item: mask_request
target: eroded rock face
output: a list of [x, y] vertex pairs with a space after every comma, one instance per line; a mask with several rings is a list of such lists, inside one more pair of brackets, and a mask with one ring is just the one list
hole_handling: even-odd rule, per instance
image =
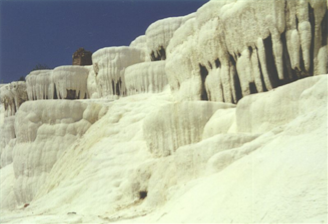
[[167, 48], [166, 54], [167, 58], [166, 70], [172, 91], [179, 100], [208, 100], [235, 103], [241, 98], [252, 93], [263, 92], [308, 76], [327, 73], [327, 6], [325, 0], [309, 0], [289, 1], [285, 0], [273, 1], [262, 0], [257, 2], [251, 1], [210, 1], [198, 10], [195, 19], [190, 19], [175, 32]]
[[20, 105], [26, 101], [28, 100], [26, 88], [26, 83], [22, 81], [17, 81], [19, 82], [14, 82], [1, 86], [0, 92], [0, 96], [1, 102], [4, 106], [5, 112], [5, 116], [7, 117], [15, 115], [16, 111], [19, 109]]

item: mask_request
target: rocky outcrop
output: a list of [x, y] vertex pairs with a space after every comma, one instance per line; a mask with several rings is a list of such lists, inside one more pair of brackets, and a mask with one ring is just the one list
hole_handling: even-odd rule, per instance
[[74, 51], [73, 57], [72, 55], [73, 60], [72, 64], [75, 65], [92, 65], [92, 52], [88, 51], [87, 51], [83, 48], [79, 48], [75, 53]]

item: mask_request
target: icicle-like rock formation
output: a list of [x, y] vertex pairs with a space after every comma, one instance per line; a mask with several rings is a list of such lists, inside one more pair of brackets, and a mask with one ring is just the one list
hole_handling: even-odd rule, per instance
[[131, 95], [141, 93], [157, 93], [163, 91], [164, 87], [168, 84], [167, 77], [165, 71], [165, 61], [158, 61], [154, 62], [149, 62], [139, 63], [128, 67], [125, 71], [124, 77], [127, 95]]
[[53, 82], [56, 89], [57, 97], [60, 99], [83, 99], [88, 98], [87, 83], [89, 71], [89, 66], [61, 66], [57, 67], [53, 70], [52, 77]]
[[26, 83], [22, 81], [17, 81], [19, 82], [12, 82], [12, 83], [1, 86], [0, 91], [0, 98], [1, 102], [4, 106], [5, 112], [5, 116], [10, 116], [14, 115], [19, 108], [21, 104], [27, 100], [27, 98]]
[[15, 176], [16, 177], [15, 188], [16, 201], [20, 204], [29, 203], [42, 185], [57, 159], [61, 157], [63, 152], [68, 148], [79, 138], [83, 135], [94, 122], [98, 120], [102, 110], [103, 106], [93, 103], [89, 104], [78, 101], [52, 100], [46, 101], [29, 101], [24, 104], [17, 113], [15, 121], [16, 143], [14, 150], [13, 160]]
[[166, 49], [175, 31], [183, 24], [188, 20], [194, 17], [196, 13], [193, 13], [186, 16], [168, 18], [160, 20], [157, 21], [150, 25], [146, 31], [147, 51], [147, 55], [149, 55], [152, 61], [163, 60], [167, 59], [166, 58]]
[[227, 1], [210, 1], [197, 11], [196, 19], [189, 20], [176, 31], [167, 49], [167, 57], [166, 72], [173, 92], [179, 100], [207, 100], [236, 103], [242, 97], [253, 93], [262, 92], [307, 76], [327, 73], [327, 8], [325, 0], [273, 1], [260, 0], [255, 3], [251, 1]]
[[55, 97], [55, 91], [53, 82], [52, 78], [52, 74], [53, 70], [38, 70], [30, 72], [26, 77], [26, 79], [27, 91], [29, 100], [37, 100], [50, 99], [54, 99]]
[[93, 53], [92, 58], [94, 71], [96, 75], [96, 80], [100, 97], [108, 96], [116, 96], [125, 95], [124, 71], [128, 66], [145, 61], [145, 56], [143, 50], [137, 48], [129, 47], [107, 47], [99, 50]]
[[163, 107], [149, 115], [145, 120], [143, 129], [144, 131], [144, 137], [147, 143], [150, 152], [157, 156], [167, 156], [172, 154], [181, 146], [199, 142], [202, 138], [203, 131], [206, 124], [211, 117], [218, 109], [233, 108], [235, 105], [210, 102], [200, 102], [185, 102], [170, 104]]

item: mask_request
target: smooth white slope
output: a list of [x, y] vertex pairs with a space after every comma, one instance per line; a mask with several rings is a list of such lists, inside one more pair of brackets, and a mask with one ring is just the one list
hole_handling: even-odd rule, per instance
[[[119, 99], [110, 104], [107, 114], [100, 120], [92, 126], [82, 138], [70, 147], [68, 147], [54, 166], [48, 177], [48, 181], [43, 185], [28, 209], [38, 214], [50, 211], [63, 214], [71, 211], [75, 211], [79, 214], [89, 214], [98, 215], [106, 213], [114, 214], [120, 208], [131, 207], [138, 203], [139, 192], [138, 186], [133, 185], [135, 179], [131, 176], [138, 166], [151, 158], [143, 139], [142, 129], [143, 119], [155, 109], [166, 103], [170, 97], [167, 93], [159, 96], [149, 94], [145, 95], [138, 95]], [[48, 203], [49, 199], [53, 203]]]
[[[178, 223], [182, 222], [221, 223], [327, 223], [327, 162], [327, 110], [328, 100], [327, 85], [328, 81], [326, 75], [315, 78], [308, 78], [283, 87], [265, 94], [259, 94], [242, 99], [249, 102], [248, 107], [241, 107], [245, 112], [254, 106], [262, 103], [261, 99], [270, 99], [262, 110], [258, 110], [258, 116], [268, 107], [278, 107], [280, 116], [284, 116], [285, 104], [277, 104], [276, 99], [280, 99], [280, 92], [284, 92], [287, 97], [294, 95], [294, 91], [298, 92], [297, 107], [294, 113], [294, 119], [273, 125], [256, 139], [233, 149], [220, 151], [209, 159], [202, 161], [206, 162], [205, 169], [201, 162], [208, 154], [209, 148], [220, 142], [234, 142], [229, 135], [220, 134], [199, 143], [178, 149], [174, 159], [165, 164], [157, 181], [168, 191], [166, 197], [168, 201], [165, 206], [156, 210], [147, 216], [131, 220], [123, 218], [122, 222], [151, 223]], [[190, 177], [200, 177], [201, 173], [206, 177], [173, 187], [165, 181], [169, 175], [178, 182], [182, 180], [190, 180]], [[152, 170], [152, 177], [160, 170]], [[303, 84], [307, 82], [311, 82], [311, 87]], [[222, 147], [218, 144], [214, 149], [218, 150]], [[237, 113], [237, 118], [246, 115]], [[200, 151], [194, 151], [197, 144]], [[148, 191], [161, 189], [159, 185], [154, 189]], [[270, 121], [270, 115], [265, 118]], [[182, 163], [176, 161], [187, 161]], [[241, 134], [235, 135], [241, 137]]]

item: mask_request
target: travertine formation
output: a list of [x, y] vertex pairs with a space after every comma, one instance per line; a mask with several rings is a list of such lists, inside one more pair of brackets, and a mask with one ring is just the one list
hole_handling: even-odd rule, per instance
[[109, 47], [98, 50], [94, 53], [92, 57], [93, 61], [93, 66], [96, 77], [100, 97], [112, 96], [116, 96], [125, 95], [126, 90], [125, 92], [124, 72], [127, 67], [131, 65], [145, 61], [145, 56], [143, 51], [138, 48], [128, 47]]
[[90, 70], [90, 66], [59, 66], [52, 70], [41, 70], [33, 71], [26, 76], [26, 80], [27, 92], [29, 100], [56, 99], [83, 99], [89, 97], [87, 87], [87, 81]]
[[328, 67], [327, 44], [327, 16], [328, 1], [322, 0], [244, 0], [211, 0], [196, 12], [187, 16], [163, 19], [150, 25], [145, 34], [136, 38], [129, 46], [101, 48], [92, 55], [93, 64], [88, 66], [60, 66], [52, 70], [33, 71], [26, 77], [26, 81], [1, 85], [0, 130], [0, 210], [1, 222], [30, 223], [101, 223], [105, 222], [168, 223], [190, 223], [195, 222], [218, 223], [243, 222], [312, 223], [327, 222], [327, 77]]
[[231, 104], [227, 104], [211, 102], [181, 102], [167, 105], [152, 113], [144, 122], [144, 137], [147, 143], [149, 150], [156, 156], [168, 156], [172, 154], [181, 146], [199, 142], [202, 138], [203, 131], [206, 124], [213, 114], [219, 109], [225, 109], [235, 107]]
[[26, 83], [22, 81], [17, 81], [19, 82], [13, 82], [9, 84], [2, 85], [0, 88], [0, 99], [2, 104], [3, 104], [5, 111], [5, 116], [13, 116], [19, 108], [21, 104], [27, 100], [26, 85]]
[[15, 196], [16, 203], [21, 204], [29, 203], [34, 197], [40, 188], [44, 183], [53, 166], [65, 150], [69, 147], [88, 130], [91, 125], [98, 120], [102, 106], [94, 103], [89, 104], [78, 101], [54, 100], [46, 101], [31, 101], [24, 103], [16, 115], [15, 122], [16, 143], [13, 150], [14, 154], [13, 159], [13, 165], [15, 176]]
[[207, 100], [236, 103], [242, 97], [254, 93], [263, 92], [304, 77], [327, 73], [327, 6], [324, 0], [274, 1], [259, 0], [255, 5], [253, 1], [211, 1], [197, 11], [196, 18], [188, 21], [175, 32], [167, 49], [167, 60], [166, 67], [170, 85], [173, 92], [179, 100]]
[[168, 83], [167, 78], [165, 71], [165, 61], [156, 61], [152, 62], [148, 62], [140, 63], [130, 66], [126, 69], [124, 74], [125, 82], [125, 86], [127, 95], [131, 95], [141, 93], [154, 93], [163, 92], [164, 88]]

